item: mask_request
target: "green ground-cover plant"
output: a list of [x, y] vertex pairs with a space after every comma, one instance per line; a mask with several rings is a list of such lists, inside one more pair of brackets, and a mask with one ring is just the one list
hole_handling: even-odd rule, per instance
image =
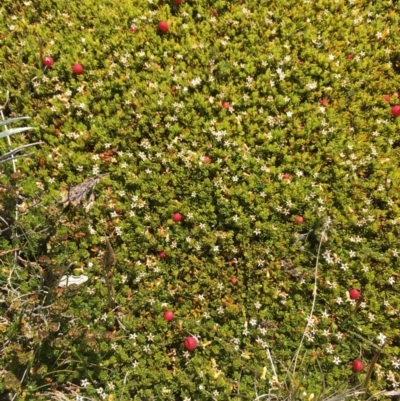
[[[32, 154], [0, 165], [1, 216], [13, 229], [1, 234], [1, 315], [0, 394], [10, 399], [143, 400], [151, 399], [190, 400], [330, 399], [382, 398], [397, 394], [400, 385], [399, 272], [399, 120], [390, 111], [398, 102], [399, 22], [395, 1], [360, 2], [339, 0], [259, 2], [184, 0], [179, 4], [173, 1], [3, 1], [0, 7], [0, 85], [2, 98], [11, 93], [3, 118], [29, 116], [36, 129], [14, 137], [15, 147], [41, 142]], [[88, 275], [90, 279], [81, 286], [57, 287], [62, 275]], [[192, 351], [185, 350], [184, 339], [195, 336], [200, 344]], [[365, 364], [360, 373], [351, 368], [354, 359]], [[83, 73], [75, 74], [71, 67], [76, 63], [83, 65]], [[165, 310], [175, 313], [171, 322], [163, 318]], [[361, 297], [352, 299], [349, 290], [358, 289]]]

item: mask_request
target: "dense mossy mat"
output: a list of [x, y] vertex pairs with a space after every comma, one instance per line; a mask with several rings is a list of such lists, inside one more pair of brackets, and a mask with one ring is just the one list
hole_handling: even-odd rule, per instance
[[[0, 139], [1, 154], [20, 145], [42, 141], [18, 161], [0, 164], [0, 230], [0, 253], [1, 313], [0, 394], [13, 400], [122, 400], [217, 400], [387, 398], [399, 389], [400, 356], [398, 319], [399, 309], [399, 121], [393, 108], [400, 102], [398, 65], [399, 19], [395, 1], [377, 1], [367, 5], [354, 1], [191, 1], [106, 2], [14, 1], [4, 0], [0, 6], [0, 66], [0, 105], [10, 95], [1, 117], [30, 116], [35, 130]], [[81, 286], [58, 287], [61, 277], [71, 275], [89, 277]], [[185, 339], [195, 337], [199, 345], [189, 351], [185, 346]], [[83, 73], [73, 73], [73, 64], [83, 65]], [[364, 370], [353, 369], [354, 360], [364, 364]], [[173, 320], [163, 319], [166, 311], [173, 312]], [[174, 222], [176, 212], [183, 218]]]

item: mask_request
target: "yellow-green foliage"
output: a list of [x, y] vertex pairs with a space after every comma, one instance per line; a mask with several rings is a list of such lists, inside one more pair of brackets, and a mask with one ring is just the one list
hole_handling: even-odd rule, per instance
[[[0, 105], [11, 95], [3, 117], [29, 116], [36, 129], [11, 138], [13, 147], [39, 141], [44, 142], [14, 166], [10, 163], [0, 165], [1, 268], [0, 339], [0, 394], [13, 400], [50, 399], [60, 393], [75, 400], [229, 400], [282, 399], [324, 399], [342, 387], [348, 391], [364, 381], [369, 368], [374, 369], [367, 390], [368, 396], [382, 390], [395, 390], [400, 384], [399, 275], [399, 121], [390, 112], [398, 101], [400, 39], [396, 1], [379, 0], [369, 3], [354, 0], [280, 1], [184, 0], [180, 6], [170, 0], [126, 1], [2, 0], [0, 7]], [[81, 286], [57, 288], [61, 275], [86, 275], [90, 279]], [[200, 345], [189, 353], [182, 344], [187, 336], [197, 336]], [[353, 373], [350, 363], [359, 358], [365, 365], [363, 372]], [[347, 292], [354, 287], [361, 292], [361, 299], [351, 301]], [[165, 310], [173, 311], [176, 317], [169, 323], [162, 318]], [[73, 63], [83, 64], [83, 74], [72, 73]], [[160, 20], [169, 23], [168, 33], [158, 30]], [[44, 56], [55, 60], [50, 68], [43, 65]], [[174, 223], [172, 215], [179, 212], [184, 218]]]

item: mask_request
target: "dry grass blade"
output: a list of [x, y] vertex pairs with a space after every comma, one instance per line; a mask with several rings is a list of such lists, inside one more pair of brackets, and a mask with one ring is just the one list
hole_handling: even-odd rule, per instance
[[80, 396], [80, 393], [79, 393], [72, 389], [70, 389], [71, 393], [71, 395], [67, 395], [57, 390], [49, 391], [39, 394], [42, 396], [49, 397], [45, 399], [59, 401], [74, 401], [78, 399], [81, 399], [87, 401], [95, 401], [94, 399], [86, 396]]
[[31, 154], [22, 154], [18, 155], [16, 154], [30, 147], [42, 144], [43, 142], [39, 141], [41, 142], [37, 142], [21, 146], [10, 151], [0, 156], [0, 163], [4, 163], [11, 160], [16, 158], [29, 156]]
[[[384, 391], [381, 393], [385, 396], [390, 397], [399, 397], [400, 395], [400, 391], [394, 390], [390, 390], [392, 391]], [[373, 399], [374, 396], [373, 396], [368, 400]]]
[[62, 199], [59, 203], [63, 203], [65, 208], [70, 202], [75, 207], [80, 204], [84, 202], [89, 192], [91, 192], [99, 180], [109, 173], [103, 173], [105, 174], [100, 174], [90, 178], [83, 182], [73, 187], [64, 195]]
[[371, 362], [366, 376], [362, 386], [365, 391], [367, 391], [368, 387], [371, 377], [373, 371], [376, 363], [378, 360], [380, 356], [382, 351], [386, 344], [383, 344], [383, 347], [377, 352], [375, 354]]
[[56, 390], [52, 392], [46, 392], [41, 395], [43, 395], [49, 397], [49, 399], [59, 401], [71, 401], [71, 398], [67, 396], [59, 391]]
[[350, 398], [354, 399], [361, 395], [365, 393], [364, 390], [359, 389], [359, 386], [356, 387], [351, 389], [344, 390], [333, 395], [328, 398], [323, 399], [323, 401], [343, 401]]
[[3, 256], [9, 253], [15, 252], [21, 249], [19, 248], [15, 248], [13, 249], [7, 250], [0, 252], [0, 256]]
[[317, 298], [318, 282], [318, 270], [319, 262], [321, 254], [321, 249], [323, 241], [326, 236], [326, 232], [329, 228], [332, 222], [331, 218], [329, 216], [324, 223], [320, 241], [318, 246], [315, 265], [314, 270], [314, 283], [313, 298], [311, 308], [308, 316], [306, 328], [304, 329], [303, 334], [301, 340], [294, 357], [291, 365], [293, 374], [296, 372], [297, 361], [299, 356], [300, 351], [303, 345], [305, 337], [306, 337], [306, 333], [312, 321], [312, 319], [315, 308]]

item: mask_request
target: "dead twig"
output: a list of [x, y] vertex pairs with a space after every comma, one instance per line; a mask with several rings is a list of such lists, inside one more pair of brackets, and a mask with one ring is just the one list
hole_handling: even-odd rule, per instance
[[71, 188], [70, 188], [68, 192], [64, 194], [62, 200], [57, 202], [63, 204], [65, 208], [70, 202], [75, 207], [84, 202], [89, 192], [92, 192], [94, 187], [100, 179], [109, 174], [104, 172], [104, 174], [100, 174], [90, 178], [83, 182]]
[[103, 257], [102, 264], [103, 269], [107, 287], [110, 305], [113, 305], [114, 300], [114, 296], [110, 280], [111, 271], [113, 267], [115, 264], [115, 255], [112, 247], [109, 240], [106, 237], [106, 249]]

